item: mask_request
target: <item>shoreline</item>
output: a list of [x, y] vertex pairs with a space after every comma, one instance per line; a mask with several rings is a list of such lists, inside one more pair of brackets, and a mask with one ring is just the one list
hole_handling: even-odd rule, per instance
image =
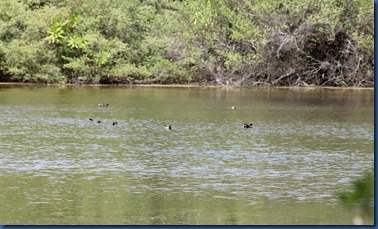
[[341, 87], [319, 86], [311, 86], [307, 87], [291, 86], [226, 86], [210, 84], [53, 84], [33, 83], [11, 82], [0, 82], [0, 86], [4, 85], [25, 86], [44, 86], [49, 87], [47, 86], [80, 87], [153, 87], [160, 88], [158, 87], [165, 88], [230, 88], [234, 89], [238, 88], [242, 89], [257, 88], [271, 88], [294, 89], [333, 89], [356, 90], [374, 90], [375, 87]]

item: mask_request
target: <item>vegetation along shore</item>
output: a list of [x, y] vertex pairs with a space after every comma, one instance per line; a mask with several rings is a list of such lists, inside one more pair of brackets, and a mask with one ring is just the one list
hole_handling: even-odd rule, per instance
[[71, 84], [208, 84], [238, 86], [303, 86], [374, 87], [374, 2], [369, 0], [268, 0], [264, 1], [248, 0], [115, 0], [108, 1], [96, 0], [8, 0], [0, 2], [0, 82], [56, 83]]

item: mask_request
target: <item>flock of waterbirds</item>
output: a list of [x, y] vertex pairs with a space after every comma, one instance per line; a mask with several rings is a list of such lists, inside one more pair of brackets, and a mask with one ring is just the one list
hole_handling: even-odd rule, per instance
[[[253, 127], [253, 123], [247, 124], [248, 123], [244, 123], [244, 128], [251, 128]], [[98, 107], [109, 107], [109, 104], [107, 103], [101, 103], [103, 104], [98, 104]], [[170, 125], [165, 125], [163, 126], [165, 130], [171, 130], [172, 128], [172, 126]], [[118, 125], [118, 121], [113, 121], [112, 124], [114, 126]], [[230, 108], [234, 110], [237, 109], [237, 106], [233, 106]], [[89, 121], [94, 122], [95, 120], [91, 118], [89, 118]], [[102, 120], [98, 120], [95, 122], [99, 123], [102, 123]]]
[[[113, 121], [112, 124], [113, 126], [118, 125], [118, 121]], [[88, 118], [90, 119], [88, 120], [93, 122], [95, 120], [91, 118]], [[99, 121], [95, 121], [98, 123], [102, 123], [102, 120], [97, 120]]]

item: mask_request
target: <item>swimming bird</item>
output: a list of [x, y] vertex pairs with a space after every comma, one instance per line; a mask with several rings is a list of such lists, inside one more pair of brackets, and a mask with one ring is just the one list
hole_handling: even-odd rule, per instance
[[99, 107], [108, 107], [110, 105], [108, 104], [98, 104]]
[[250, 124], [246, 124], [245, 122], [244, 127], [245, 128], [252, 128], [253, 124], [252, 123]]
[[118, 125], [118, 122], [116, 121], [112, 123], [113, 126]]
[[237, 109], [237, 106], [233, 106], [230, 108], [234, 109]]
[[89, 118], [90, 121], [95, 121], [91, 118]]
[[171, 125], [164, 125], [165, 130], [171, 130], [172, 129]]
[[102, 123], [102, 121], [100, 120], [98, 120], [97, 123]]

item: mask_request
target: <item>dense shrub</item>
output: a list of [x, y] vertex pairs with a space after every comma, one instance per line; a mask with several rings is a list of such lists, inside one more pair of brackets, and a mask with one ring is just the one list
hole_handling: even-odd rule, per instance
[[9, 0], [0, 2], [0, 81], [20, 81], [52, 83], [215, 83], [226, 85], [274, 85], [373, 86], [374, 51], [373, 32], [373, 2], [366, 0], [355, 1], [351, 0], [304, 0], [269, 0], [265, 1], [249, 0], [196, 0], [192, 1], [164, 0], [115, 0], [111, 1], [89, 0]]

